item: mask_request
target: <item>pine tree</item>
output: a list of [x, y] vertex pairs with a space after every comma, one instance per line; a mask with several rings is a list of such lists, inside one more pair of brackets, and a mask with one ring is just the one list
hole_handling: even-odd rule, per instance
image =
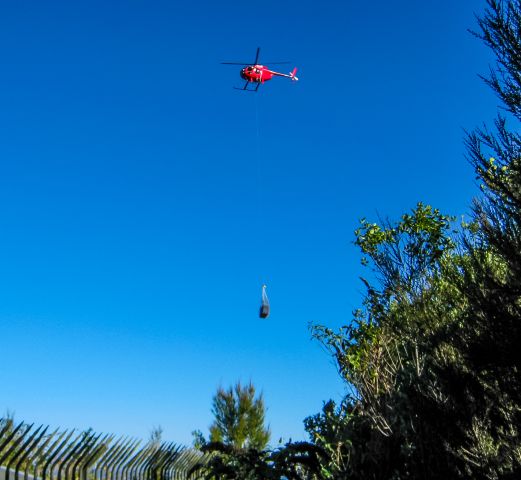
[[255, 398], [255, 388], [251, 382], [243, 387], [239, 381], [236, 385], [226, 390], [220, 387], [213, 399], [212, 412], [214, 416], [214, 421], [210, 428], [210, 442], [219, 442], [239, 448], [253, 448], [261, 450], [267, 446], [270, 436], [269, 428], [265, 427], [265, 408], [262, 393]]

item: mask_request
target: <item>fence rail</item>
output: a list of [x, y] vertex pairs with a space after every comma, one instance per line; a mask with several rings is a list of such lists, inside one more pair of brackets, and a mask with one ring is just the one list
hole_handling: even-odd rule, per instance
[[204, 457], [200, 452], [171, 443], [149, 444], [140, 447], [141, 441], [132, 438], [96, 433], [91, 431], [59, 430], [50, 431], [49, 427], [39, 426], [22, 422], [16, 424], [10, 419], [0, 419], [0, 480], [187, 480], [190, 469], [196, 464], [204, 461]]

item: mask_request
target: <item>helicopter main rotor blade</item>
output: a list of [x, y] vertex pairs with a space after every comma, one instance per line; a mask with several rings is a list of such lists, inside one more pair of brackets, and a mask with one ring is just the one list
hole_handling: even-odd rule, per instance
[[[240, 65], [244, 66], [255, 65], [253, 64], [247, 63], [233, 62], [220, 62], [220, 64], [229, 65]], [[289, 64], [293, 62], [265, 62], [265, 65], [274, 65]]]
[[257, 65], [258, 64], [258, 60], [260, 52], [260, 47], [258, 47], [257, 50], [255, 60], [253, 64], [253, 65]]

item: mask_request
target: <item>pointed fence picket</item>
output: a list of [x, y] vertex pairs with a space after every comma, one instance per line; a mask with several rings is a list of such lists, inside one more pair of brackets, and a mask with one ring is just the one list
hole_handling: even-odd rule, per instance
[[187, 480], [189, 471], [197, 464], [204, 463], [205, 456], [198, 451], [180, 446], [174, 443], [148, 444], [141, 447], [138, 439], [99, 434], [91, 431], [59, 430], [49, 431], [49, 427], [39, 426], [22, 422], [16, 424], [10, 419], [0, 419], [0, 480]]

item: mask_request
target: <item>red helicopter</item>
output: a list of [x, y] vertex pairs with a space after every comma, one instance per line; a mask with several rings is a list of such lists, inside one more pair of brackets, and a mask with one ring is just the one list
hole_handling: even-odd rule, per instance
[[[253, 65], [245, 62], [222, 62], [222, 64], [231, 65], [242, 65], [245, 67], [240, 71], [240, 75], [246, 82], [243, 88], [233, 87], [236, 89], [246, 91], [257, 91], [260, 85], [267, 81], [271, 80], [274, 76], [278, 76], [290, 78], [293, 81], [298, 81], [298, 77], [296, 77], [297, 68], [294, 68], [293, 71], [288, 74], [281, 73], [273, 71], [263, 65], [258, 64], [260, 48], [257, 48], [256, 56]], [[290, 62], [270, 62], [271, 65], [280, 64], [287, 64]], [[257, 85], [254, 89], [248, 89], [249, 83]]]

